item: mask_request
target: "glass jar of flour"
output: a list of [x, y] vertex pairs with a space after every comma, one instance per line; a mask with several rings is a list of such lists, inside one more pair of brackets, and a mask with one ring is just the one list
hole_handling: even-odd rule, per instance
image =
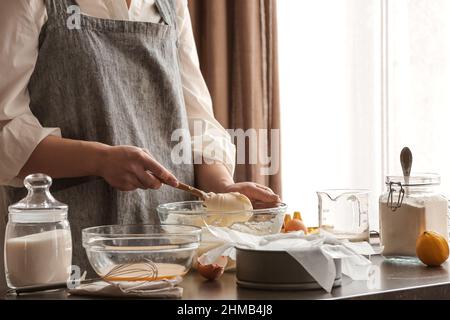
[[433, 231], [438, 233], [445, 237], [448, 242], [448, 202], [446, 198], [437, 191], [441, 181], [439, 175], [433, 174], [421, 174], [408, 177], [403, 177], [388, 176], [386, 180], [387, 191], [380, 198], [380, 229], [381, 243], [384, 248], [383, 255], [388, 258], [395, 259], [412, 259], [416, 258], [416, 240], [424, 231]]
[[72, 257], [72, 243], [70, 227], [67, 217], [68, 211], [68, 206], [58, 201], [51, 195], [49, 190], [53, 179], [43, 174], [29, 175], [24, 182], [25, 186], [28, 190], [28, 195], [19, 202], [9, 207], [9, 220], [6, 228], [5, 239], [5, 268], [7, 283], [10, 288], [14, 288], [63, 282], [67, 281], [70, 277]]

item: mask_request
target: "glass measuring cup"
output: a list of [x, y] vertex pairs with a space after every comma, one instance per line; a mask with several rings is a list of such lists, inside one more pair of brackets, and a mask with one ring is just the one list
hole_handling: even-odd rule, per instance
[[357, 242], [362, 241], [369, 241], [370, 236], [369, 227], [369, 216], [368, 212], [369, 206], [369, 199], [370, 191], [366, 190], [346, 189], [330, 189], [317, 192], [319, 205], [318, 204], [319, 216], [319, 227], [323, 230], [329, 232], [339, 239]]

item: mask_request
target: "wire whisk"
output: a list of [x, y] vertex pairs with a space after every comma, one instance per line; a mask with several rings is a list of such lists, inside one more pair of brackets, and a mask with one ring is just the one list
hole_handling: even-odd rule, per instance
[[102, 277], [101, 278], [102, 281], [115, 283], [113, 282], [150, 282], [154, 281], [158, 279], [158, 268], [154, 262], [148, 259], [144, 259], [144, 262], [140, 263], [134, 263], [122, 264], [114, 266], [111, 270]]
[[158, 267], [154, 262], [148, 259], [144, 259], [143, 262], [135, 263], [118, 264], [111, 268], [106, 274], [98, 278], [84, 280], [78, 279], [70, 279], [66, 282], [41, 285], [36, 285], [11, 289], [7, 291], [7, 294], [14, 294], [18, 295], [28, 293], [33, 293], [64, 289], [72, 289], [78, 286], [83, 285], [90, 284], [102, 281], [106, 282], [112, 285], [117, 285], [122, 282], [133, 282], [140, 283], [138, 282], [146, 283], [156, 281], [158, 280]]

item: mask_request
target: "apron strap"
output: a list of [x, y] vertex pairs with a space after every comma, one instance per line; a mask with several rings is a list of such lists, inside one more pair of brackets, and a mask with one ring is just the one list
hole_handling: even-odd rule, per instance
[[179, 48], [178, 30], [177, 21], [176, 6], [175, 1], [177, 0], [155, 0], [155, 3], [157, 7], [160, 14], [167, 25], [171, 26], [175, 29], [176, 41], [176, 47]]
[[173, 27], [177, 28], [176, 17], [176, 11], [175, 4], [173, 0], [155, 0], [155, 3], [161, 16], [166, 24], [170, 26], [175, 26]]
[[74, 0], [45, 0], [45, 4], [47, 12], [47, 14], [49, 19], [54, 18], [59, 18], [63, 17], [65, 20], [67, 17], [67, 8], [73, 5], [78, 5], [76, 1]]

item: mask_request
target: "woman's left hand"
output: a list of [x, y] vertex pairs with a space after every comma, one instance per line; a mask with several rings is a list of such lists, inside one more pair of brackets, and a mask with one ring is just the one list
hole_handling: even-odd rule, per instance
[[208, 192], [222, 193], [237, 192], [247, 196], [254, 204], [258, 203], [258, 207], [265, 207], [264, 204], [270, 207], [274, 204], [277, 204], [281, 202], [281, 198], [269, 188], [265, 186], [252, 182], [234, 183], [233, 178], [223, 164], [216, 164], [214, 165], [196, 165], [196, 175], [198, 187]]
[[280, 203], [281, 201], [280, 197], [276, 194], [269, 188], [265, 186], [256, 183], [250, 182], [244, 182], [242, 183], [238, 183], [232, 184], [226, 187], [223, 191], [225, 193], [234, 192], [238, 192], [248, 197], [252, 202], [275, 203]]

